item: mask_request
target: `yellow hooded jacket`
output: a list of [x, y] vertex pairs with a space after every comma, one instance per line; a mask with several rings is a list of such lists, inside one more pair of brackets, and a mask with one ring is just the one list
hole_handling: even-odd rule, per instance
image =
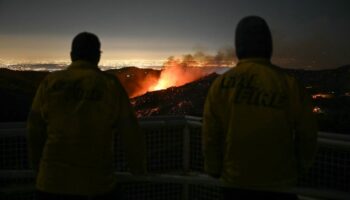
[[296, 184], [298, 175], [310, 167], [316, 150], [317, 136], [317, 128], [315, 118], [312, 112], [311, 99], [302, 86], [291, 76], [282, 71], [279, 67], [272, 65], [268, 59], [243, 59], [232, 69], [217, 78], [212, 85], [205, 102], [203, 133], [205, 164], [205, 171], [210, 174], [219, 176], [227, 183], [232, 186], [254, 188], [264, 187], [289, 186]]
[[98, 195], [112, 190], [116, 181], [113, 175], [113, 138], [120, 133], [125, 146], [125, 150], [130, 171], [134, 173], [144, 173], [146, 165], [145, 148], [145, 141], [144, 136], [141, 132], [136, 118], [126, 93], [122, 86], [114, 76], [101, 72], [97, 66], [85, 61], [75, 61], [65, 70], [51, 73], [43, 80], [38, 89], [32, 105], [32, 109], [28, 121], [28, 132], [29, 154], [32, 165], [38, 172], [36, 185], [39, 190], [52, 193], [83, 195]]

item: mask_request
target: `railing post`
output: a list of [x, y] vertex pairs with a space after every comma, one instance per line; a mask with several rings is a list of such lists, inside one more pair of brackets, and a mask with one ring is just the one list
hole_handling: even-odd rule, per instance
[[190, 170], [190, 131], [188, 125], [186, 124], [183, 130], [183, 166], [184, 174], [188, 174]]
[[[183, 131], [183, 167], [184, 175], [187, 175], [190, 171], [190, 131], [187, 122], [187, 120], [184, 128]], [[185, 182], [183, 183], [182, 200], [188, 200], [189, 198], [189, 184]]]

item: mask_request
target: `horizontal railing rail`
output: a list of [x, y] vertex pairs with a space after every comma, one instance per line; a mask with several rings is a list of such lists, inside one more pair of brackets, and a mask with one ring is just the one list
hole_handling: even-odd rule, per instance
[[[201, 140], [201, 133], [202, 119], [198, 117], [186, 116], [162, 116], [156, 117], [143, 118], [138, 121], [147, 136], [148, 150], [148, 164], [149, 172], [154, 175], [136, 176], [127, 173], [126, 162], [119, 144], [123, 141], [116, 140], [116, 174], [118, 181], [133, 184], [145, 182], [156, 183], [176, 184], [184, 186], [184, 194], [182, 199], [190, 199], [191, 190], [187, 188], [190, 185], [195, 186], [195, 191], [199, 190], [197, 186], [215, 188], [228, 186], [219, 180], [204, 175], [203, 170], [203, 160]], [[298, 186], [294, 188], [289, 188], [284, 191], [278, 190], [280, 192], [293, 193], [317, 198], [330, 199], [337, 199], [341, 200], [350, 199], [350, 135], [333, 133], [319, 132], [318, 137], [319, 150], [314, 165], [308, 174], [302, 178]], [[26, 122], [10, 122], [8, 123], [0, 123], [0, 194], [8, 194], [27, 191], [33, 192], [34, 173], [30, 171], [27, 163], [26, 146]], [[217, 199], [215, 197], [206, 199]]]
[[[213, 178], [205, 174], [189, 175], [184, 176], [171, 174], [160, 174], [138, 175], [134, 175], [130, 173], [122, 172], [114, 172], [118, 183], [124, 184], [127, 183], [131, 184], [142, 183], [156, 183], [177, 184], [198, 185], [218, 187], [233, 187], [226, 184], [218, 179]], [[254, 189], [256, 190], [297, 194], [301, 196], [325, 199], [342, 200], [350, 200], [350, 194], [346, 192], [342, 192], [329, 190], [320, 190], [313, 188], [289, 187], [290, 188], [268, 189], [270, 190], [262, 189]], [[2, 170], [0, 173], [0, 177], [4, 177], [16, 179], [24, 178], [27, 179], [34, 179], [34, 172], [30, 170]], [[18, 185], [18, 187], [5, 187], [0, 189], [0, 194], [4, 194], [8, 195], [15, 194], [22, 192], [31, 192], [35, 190], [34, 184], [24, 184], [22, 185]], [[242, 189], [252, 189], [250, 188], [239, 188]]]

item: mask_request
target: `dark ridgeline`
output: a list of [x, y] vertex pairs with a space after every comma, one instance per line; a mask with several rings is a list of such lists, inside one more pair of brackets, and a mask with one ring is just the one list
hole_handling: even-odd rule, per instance
[[[296, 77], [307, 87], [310, 94], [314, 94], [323, 93], [332, 95], [335, 98], [322, 98], [314, 99], [314, 104], [322, 109], [318, 116], [320, 129], [324, 131], [346, 133], [350, 134], [350, 95], [350, 64], [336, 69], [314, 71], [308, 70], [299, 70], [285, 69]], [[146, 91], [141, 92], [146, 94], [132, 98], [131, 102], [133, 104], [138, 117], [156, 116], [165, 115], [187, 115], [202, 116], [204, 101], [211, 82], [219, 75], [215, 74], [210, 75], [180, 87], [174, 87], [163, 90], [145, 93]], [[34, 95], [37, 87], [40, 82], [49, 72], [18, 71], [14, 71], [6, 69], [0, 69], [0, 92], [1, 106], [0, 121], [4, 122], [13, 121], [25, 121]], [[160, 71], [149, 69], [142, 69], [133, 67], [105, 71], [117, 76], [126, 89], [130, 97], [136, 96], [138, 92], [145, 80], [150, 76], [159, 77]], [[348, 96], [344, 95], [348, 92]]]
[[37, 88], [42, 79], [49, 73], [47, 72], [23, 71], [14, 71], [4, 68], [0, 68], [0, 100], [1, 104], [0, 120], [1, 122], [18, 121], [26, 121], [28, 113]]
[[219, 74], [213, 73], [212, 74], [190, 83], [184, 85], [179, 87], [172, 87], [165, 90], [161, 90], [157, 91], [149, 92], [141, 96], [131, 99], [131, 102], [134, 106], [137, 116], [140, 117], [156, 116], [165, 115], [185, 115], [202, 116], [204, 104], [210, 85]]
[[[0, 68], [0, 100], [1, 104], [0, 121], [1, 122], [25, 121], [29, 112], [30, 107], [36, 91], [40, 83], [45, 77], [50, 72], [42, 71], [16, 71], [4, 68]], [[127, 90], [129, 96], [135, 96], [135, 93], [141, 88], [142, 80], [149, 76], [159, 77], [160, 71], [151, 69], [142, 69], [134, 67], [127, 67], [122, 69], [114, 70], [109, 70], [105, 72], [110, 73], [116, 75], [123, 85]]]

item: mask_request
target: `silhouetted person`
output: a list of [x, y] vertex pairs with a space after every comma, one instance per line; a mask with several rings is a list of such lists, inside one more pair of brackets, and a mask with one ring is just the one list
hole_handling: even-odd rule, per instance
[[98, 37], [90, 33], [84, 32], [77, 35], [72, 42], [71, 58], [72, 63], [66, 70], [54, 72], [48, 75], [39, 86], [32, 107], [28, 122], [29, 154], [32, 166], [37, 172], [36, 186], [38, 199], [113, 199], [114, 194], [115, 180], [113, 173], [113, 143], [115, 135], [119, 133], [125, 144], [125, 149], [130, 171], [134, 173], [144, 173], [146, 164], [144, 135], [140, 131], [138, 123], [126, 93], [122, 86], [114, 76], [101, 72], [97, 65], [100, 59], [100, 43]]
[[272, 38], [268, 25], [261, 17], [249, 16], [241, 20], [236, 29], [235, 43], [237, 56], [239, 60], [238, 65], [216, 79], [210, 89], [205, 104], [203, 134], [205, 162], [205, 171], [215, 177], [219, 177], [229, 185], [234, 187], [224, 189], [225, 199], [297, 199], [296, 194], [282, 194], [270, 192], [259, 192], [255, 190], [272, 190], [280, 188], [287, 188], [296, 184], [299, 176], [311, 166], [316, 150], [317, 131], [316, 122], [312, 112], [311, 99], [302, 86], [291, 76], [270, 62], [272, 54]]

